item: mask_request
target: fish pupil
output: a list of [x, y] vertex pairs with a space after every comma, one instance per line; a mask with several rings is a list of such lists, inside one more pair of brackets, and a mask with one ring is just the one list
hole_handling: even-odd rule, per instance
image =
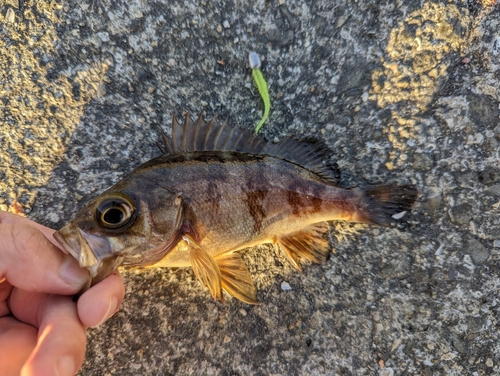
[[118, 208], [110, 208], [110, 209], [106, 211], [103, 217], [105, 223], [116, 224], [120, 223], [123, 219], [124, 215], [123, 211]]

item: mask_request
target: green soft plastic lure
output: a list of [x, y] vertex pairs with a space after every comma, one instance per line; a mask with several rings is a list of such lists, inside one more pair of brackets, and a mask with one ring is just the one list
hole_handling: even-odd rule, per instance
[[270, 107], [270, 99], [268, 91], [267, 83], [263, 76], [262, 72], [260, 71], [261, 63], [259, 56], [256, 52], [249, 52], [249, 65], [252, 70], [252, 75], [259, 92], [264, 104], [264, 112], [262, 118], [255, 128], [255, 133], [258, 133], [264, 123], [267, 119], [269, 115]]

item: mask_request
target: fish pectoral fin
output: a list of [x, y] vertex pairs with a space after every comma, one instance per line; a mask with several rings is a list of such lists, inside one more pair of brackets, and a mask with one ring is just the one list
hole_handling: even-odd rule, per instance
[[258, 304], [256, 297], [256, 291], [253, 280], [250, 273], [247, 268], [245, 263], [238, 253], [230, 253], [216, 256], [215, 261], [219, 267], [222, 283], [222, 288], [229, 294], [248, 304]]
[[325, 239], [325, 235], [329, 229], [328, 223], [324, 222], [320, 222], [309, 226], [300, 231], [275, 238], [274, 244], [299, 271], [303, 271], [299, 261], [303, 258], [319, 264], [325, 263], [327, 261], [330, 250], [328, 240]]
[[207, 286], [214, 300], [224, 301], [222, 290], [222, 282], [220, 269], [214, 259], [205, 251], [200, 247], [188, 236], [183, 236], [183, 237], [187, 244], [191, 262], [194, 273], [202, 286]]

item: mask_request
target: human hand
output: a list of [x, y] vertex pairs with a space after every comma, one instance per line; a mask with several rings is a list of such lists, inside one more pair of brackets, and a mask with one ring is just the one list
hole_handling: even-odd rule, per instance
[[84, 358], [86, 342], [86, 328], [100, 325], [116, 312], [124, 297], [124, 288], [121, 276], [116, 272], [84, 293], [77, 302], [73, 302], [72, 296], [80, 291], [89, 278], [88, 272], [80, 268], [76, 260], [58, 249], [52, 235], [54, 231], [22, 217], [0, 211], [0, 366], [1, 374], [7, 376], [14, 375], [67, 376], [75, 374], [80, 368]]

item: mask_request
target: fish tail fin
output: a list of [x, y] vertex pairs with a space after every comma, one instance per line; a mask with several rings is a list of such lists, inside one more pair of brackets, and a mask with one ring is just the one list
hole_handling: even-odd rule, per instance
[[389, 185], [374, 185], [362, 188], [364, 195], [364, 200], [363, 211], [367, 221], [386, 226], [391, 226], [397, 224], [405, 215], [409, 213], [415, 202], [418, 196], [418, 189], [413, 185], [403, 185], [399, 186]]
[[300, 261], [302, 259], [306, 259], [312, 262], [322, 264], [327, 261], [330, 251], [329, 242], [325, 238], [325, 234], [329, 229], [327, 222], [321, 222], [309, 226], [303, 230], [276, 238], [274, 242], [275, 248], [283, 253], [295, 268], [302, 272]]

